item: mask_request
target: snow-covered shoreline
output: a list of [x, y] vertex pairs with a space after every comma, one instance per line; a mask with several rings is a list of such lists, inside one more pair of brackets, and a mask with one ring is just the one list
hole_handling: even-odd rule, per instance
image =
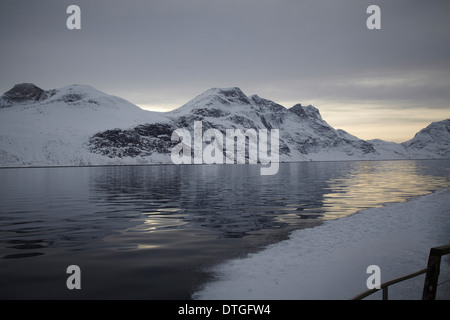
[[[216, 276], [216, 281], [206, 284], [192, 295], [196, 299], [348, 299], [367, 289], [366, 282], [369, 276], [366, 272], [368, 265], [378, 265], [381, 270], [381, 283], [423, 269], [426, 265], [430, 247], [450, 244], [450, 187], [440, 191], [404, 202], [388, 204], [384, 207], [368, 209], [344, 218], [328, 221], [314, 228], [303, 229], [293, 232], [287, 240], [271, 245], [257, 253], [251, 254], [244, 258], [227, 261], [211, 270]], [[420, 299], [423, 287], [424, 274], [403, 283], [392, 286], [389, 290], [389, 299]], [[442, 258], [441, 267], [440, 282], [450, 278], [450, 256]], [[450, 282], [438, 287], [437, 299], [450, 299]], [[366, 299], [380, 299], [380, 293], [376, 293]]]

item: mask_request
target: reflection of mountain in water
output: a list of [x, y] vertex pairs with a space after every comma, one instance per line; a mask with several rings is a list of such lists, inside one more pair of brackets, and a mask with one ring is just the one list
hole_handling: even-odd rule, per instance
[[[307, 216], [301, 214], [304, 209], [317, 210], [314, 214], [309, 213], [306, 218], [320, 218], [323, 199], [320, 191], [326, 188], [326, 177], [330, 172], [315, 169], [309, 172], [301, 172], [287, 164], [285, 174], [275, 179], [257, 175], [258, 166], [238, 165], [229, 166], [197, 166], [135, 167], [125, 171], [121, 168], [105, 168], [109, 174], [96, 176], [96, 188], [108, 191], [108, 201], [120, 207], [131, 202], [136, 208], [146, 214], [146, 220], [165, 215], [169, 220], [171, 216], [181, 217], [191, 225], [215, 230], [225, 237], [241, 237], [249, 232], [264, 229], [285, 227], [289, 224], [298, 223]], [[295, 219], [284, 217], [293, 214], [295, 211]], [[284, 180], [288, 174], [292, 179]], [[315, 187], [307, 188], [314, 183]]]
[[[263, 229], [287, 230], [316, 224], [325, 219], [331, 219], [351, 214], [363, 208], [377, 206], [382, 202], [399, 201], [448, 186], [448, 160], [434, 161], [340, 162], [285, 163], [280, 165], [279, 173], [274, 176], [260, 176], [258, 165], [226, 165], [57, 168], [0, 171], [3, 182], [0, 187], [0, 213], [2, 218], [0, 244], [3, 258], [31, 257], [44, 253], [50, 247], [64, 247], [71, 251], [95, 247], [109, 235], [118, 234], [114, 241], [126, 241], [124, 235], [133, 234], [133, 245], [138, 245], [152, 233], [152, 241], [168, 230], [201, 230], [220, 238], [240, 238]], [[110, 242], [104, 245], [112, 246], [124, 244]]]
[[[108, 192], [108, 201], [120, 207], [132, 203], [135, 208], [145, 214], [145, 221], [157, 220], [165, 217], [183, 220], [187, 224], [180, 224], [180, 227], [201, 227], [218, 232], [220, 237], [241, 237], [251, 232], [263, 229], [282, 228], [296, 228], [308, 225], [313, 220], [333, 219], [351, 214], [363, 208], [378, 206], [382, 202], [392, 202], [399, 201], [447, 186], [448, 182], [445, 178], [433, 176], [435, 172], [426, 165], [411, 161], [398, 161], [396, 162], [324, 162], [281, 165], [279, 175], [267, 177], [256, 174], [260, 167], [247, 165], [213, 166], [186, 166], [136, 167], [123, 171], [123, 168], [105, 168], [109, 173], [96, 176], [95, 183], [97, 188]], [[421, 174], [425, 170], [429, 171], [425, 174]]]

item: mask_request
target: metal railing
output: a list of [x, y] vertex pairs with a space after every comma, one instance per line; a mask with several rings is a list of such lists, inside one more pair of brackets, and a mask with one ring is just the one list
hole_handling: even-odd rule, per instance
[[427, 268], [421, 270], [386, 282], [380, 285], [380, 288], [376, 288], [365, 291], [352, 298], [352, 300], [360, 300], [382, 289], [382, 296], [383, 300], [388, 300], [388, 287], [392, 285], [406, 280], [426, 273], [423, 290], [422, 296], [422, 300], [435, 300], [438, 283], [440, 268], [441, 257], [444, 255], [450, 254], [450, 245], [443, 245], [445, 246], [435, 247], [430, 249], [428, 261]]

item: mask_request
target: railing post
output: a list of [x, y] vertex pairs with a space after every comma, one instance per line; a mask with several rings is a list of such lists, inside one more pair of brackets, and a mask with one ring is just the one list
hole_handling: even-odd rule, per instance
[[427, 268], [428, 270], [426, 274], [423, 291], [422, 300], [435, 300], [439, 274], [440, 272], [440, 268], [441, 256], [450, 253], [450, 245], [446, 245], [448, 246], [444, 246], [432, 248], [431, 247], [430, 251]]
[[384, 300], [388, 300], [388, 286], [387, 286], [383, 288], [382, 291], [382, 299]]

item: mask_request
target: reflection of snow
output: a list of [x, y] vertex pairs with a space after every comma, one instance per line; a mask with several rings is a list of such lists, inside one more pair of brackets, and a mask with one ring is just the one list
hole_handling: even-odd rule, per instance
[[[450, 244], [450, 188], [406, 202], [390, 204], [385, 207], [369, 209], [345, 218], [329, 221], [318, 227], [294, 231], [288, 240], [270, 246], [258, 253], [252, 254], [245, 258], [229, 261], [214, 268], [218, 281], [207, 284], [192, 296], [197, 299], [346, 299], [366, 290], [366, 281], [369, 276], [366, 272], [368, 265], [378, 265], [381, 269], [381, 282], [385, 282], [394, 278], [423, 269], [426, 265], [430, 247]], [[420, 299], [423, 287], [424, 275], [390, 287], [389, 292], [390, 299]], [[450, 278], [450, 258], [447, 256], [442, 258], [441, 267], [440, 282]], [[438, 287], [437, 298], [450, 299], [450, 282]], [[381, 293], [377, 293], [369, 298], [380, 299]]]

